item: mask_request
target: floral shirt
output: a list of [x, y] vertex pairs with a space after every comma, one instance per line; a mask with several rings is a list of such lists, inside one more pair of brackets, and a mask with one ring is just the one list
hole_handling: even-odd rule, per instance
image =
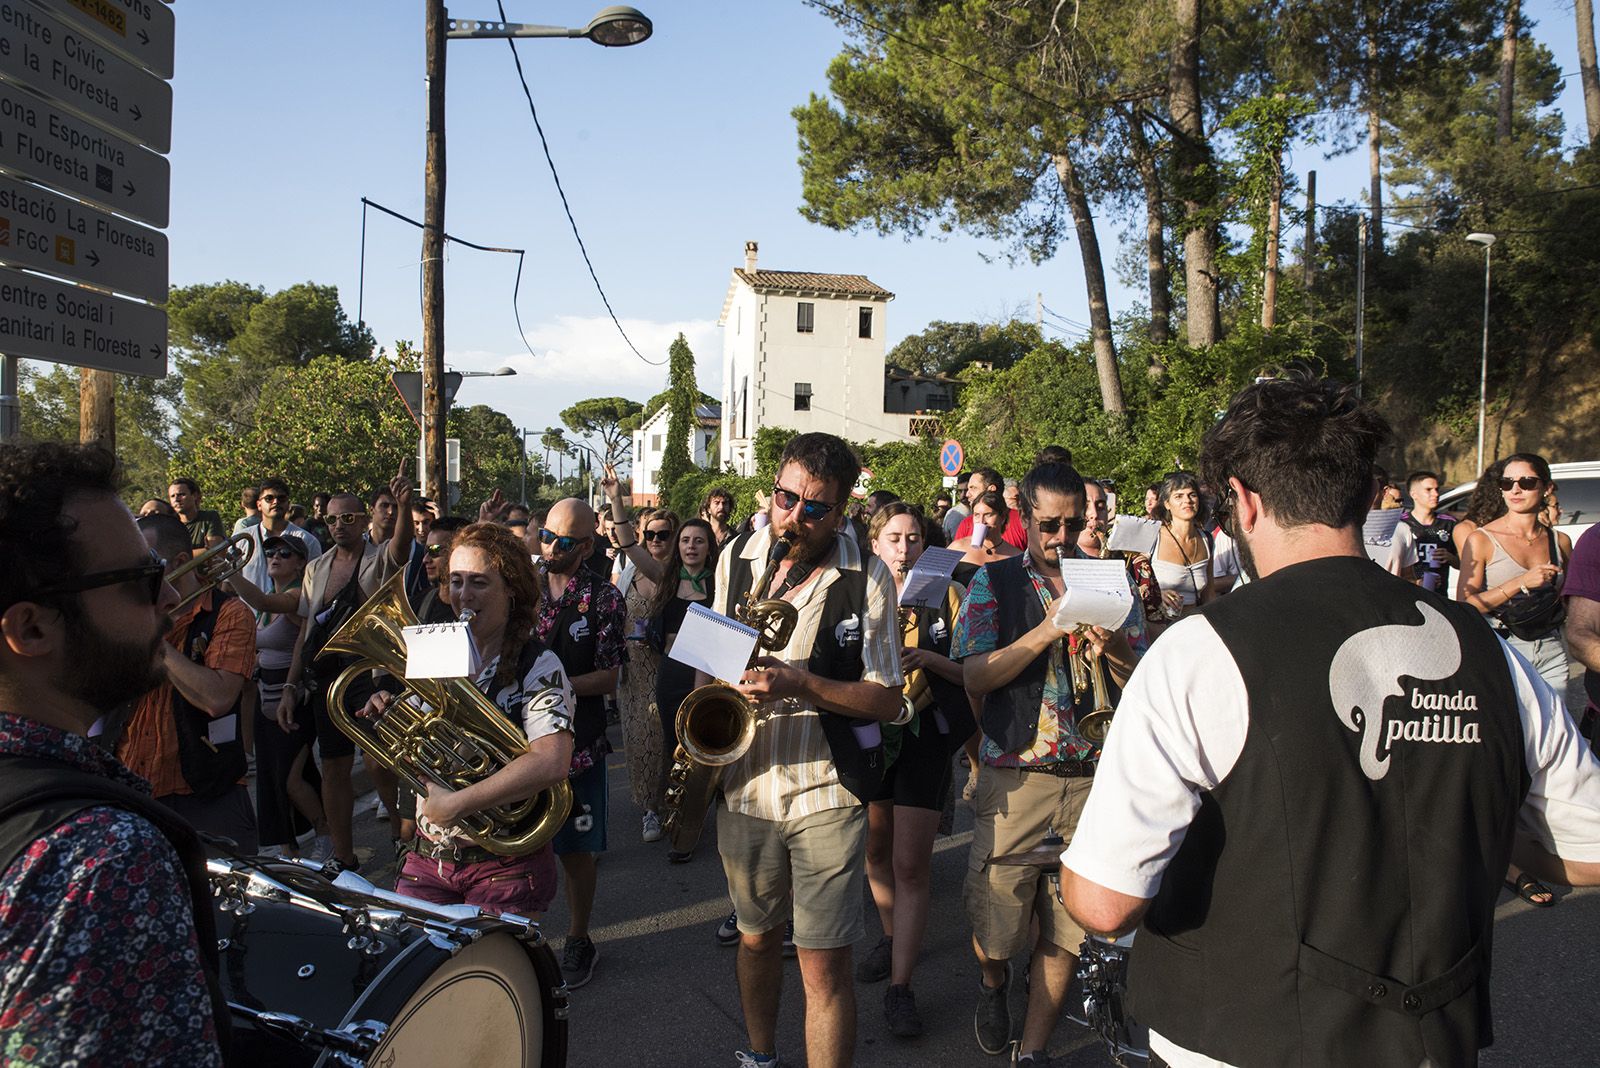
[[[613, 584], [580, 566], [569, 580], [560, 598], [541, 597], [535, 627], [535, 636], [560, 657], [569, 677], [622, 666], [625, 661], [626, 605], [622, 595]], [[578, 696], [573, 719], [576, 736], [572, 773], [582, 773], [611, 750], [605, 736], [604, 699], [597, 695]], [[568, 633], [555, 633], [556, 622], [570, 605], [582, 619], [572, 624]], [[585, 648], [592, 633], [593, 657], [573, 656], [573, 651]]]
[[[222, 1063], [191, 910], [188, 885], [172, 846], [157, 828], [142, 817], [117, 807], [88, 807], [38, 839], [0, 874], [0, 1066], [82, 1066], [138, 1063], [208, 1066]], [[0, 753], [51, 759], [149, 793], [150, 785], [84, 738], [22, 717], [0, 713]]]
[[[1052, 643], [1047, 653], [1046, 674], [1035, 740], [1029, 748], [1019, 753], [1005, 753], [986, 735], [980, 755], [983, 764], [1001, 767], [1017, 767], [1093, 758], [1095, 749], [1076, 731], [1075, 705], [1081, 702], [1074, 694], [1070, 667], [1064, 656], [1076, 650], [1079, 639], [1074, 634]], [[976, 572], [956, 620], [951, 645], [951, 657], [956, 660], [999, 648], [997, 601], [986, 566]], [[1135, 602], [1123, 627], [1136, 653], [1145, 646], [1142, 592], [1136, 576], [1130, 574], [1129, 582]], [[1042, 606], [1048, 607], [1054, 596], [1046, 580], [1028, 562], [1024, 566]], [[1086, 693], [1081, 701], [1092, 702], [1092, 694]]]

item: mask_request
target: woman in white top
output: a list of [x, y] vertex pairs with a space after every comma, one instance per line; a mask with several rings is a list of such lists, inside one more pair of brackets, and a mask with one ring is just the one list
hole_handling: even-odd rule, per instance
[[1194, 611], [1212, 598], [1214, 587], [1211, 559], [1211, 545], [1199, 523], [1200, 495], [1198, 480], [1194, 475], [1182, 471], [1169, 474], [1158, 487], [1158, 506], [1156, 516], [1161, 522], [1156, 552], [1152, 558], [1155, 574], [1161, 589], [1168, 623]]

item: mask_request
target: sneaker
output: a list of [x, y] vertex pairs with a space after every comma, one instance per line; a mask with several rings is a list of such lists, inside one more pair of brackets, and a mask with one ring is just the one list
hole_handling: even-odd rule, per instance
[[562, 959], [562, 972], [568, 989], [577, 989], [587, 984], [591, 979], [598, 957], [598, 951], [592, 940], [587, 937], [568, 937], [564, 947]]
[[884, 996], [884, 1013], [890, 1032], [897, 1037], [905, 1038], [920, 1036], [924, 1031], [924, 1024], [916, 1008], [914, 996], [909, 985], [889, 985]]
[[783, 1068], [776, 1054], [756, 1053], [750, 1050], [739, 1050], [735, 1052], [737, 1068]]
[[373, 819], [381, 821], [386, 820], [388, 816], [380, 797], [374, 796], [371, 815]]
[[737, 926], [737, 915], [734, 911], [721, 923], [716, 932], [716, 939], [719, 945], [728, 946], [736, 945], [740, 940], [741, 934]]
[[690, 862], [693, 858], [694, 854], [692, 850], [685, 851], [675, 850], [668, 850], [667, 857], [669, 863], [678, 864], [682, 864]]
[[986, 1054], [997, 1055], [1005, 1052], [1009, 1045], [1011, 1025], [1007, 995], [1011, 973], [1008, 962], [1005, 981], [997, 988], [992, 989], [984, 985], [980, 978], [980, 989], [974, 1016], [974, 1027], [979, 1046]]
[[1053, 1061], [1047, 1051], [1039, 1050], [1019, 1057], [1016, 1063], [1019, 1067], [1028, 1066], [1028, 1068], [1051, 1068]]
[[661, 821], [658, 815], [652, 811], [647, 811], [643, 813], [642, 826], [642, 842], [647, 843], [653, 843], [662, 839], [663, 833]]
[[862, 960], [856, 968], [856, 981], [863, 983], [873, 983], [881, 981], [890, 975], [892, 962], [892, 938], [884, 935]]
[[333, 845], [330, 837], [326, 835], [318, 835], [314, 839], [307, 858], [318, 863], [324, 863], [333, 856]]
[[782, 955], [786, 958], [796, 958], [797, 950], [794, 940], [794, 924], [792, 920], [785, 925], [782, 943]]

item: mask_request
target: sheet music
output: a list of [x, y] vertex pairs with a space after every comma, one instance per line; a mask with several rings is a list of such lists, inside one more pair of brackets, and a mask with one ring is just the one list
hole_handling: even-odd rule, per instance
[[1153, 519], [1128, 515], [1117, 516], [1112, 526], [1107, 546], [1107, 550], [1129, 550], [1153, 557], [1158, 546], [1160, 523]]
[[1392, 541], [1402, 515], [1402, 509], [1376, 509], [1369, 511], [1363, 525], [1363, 540], [1370, 544], [1388, 545]]
[[216, 746], [235, 741], [238, 735], [239, 715], [232, 713], [210, 720], [207, 725], [207, 736], [212, 745]]
[[1067, 632], [1082, 624], [1114, 629], [1120, 628], [1133, 609], [1133, 595], [1128, 583], [1125, 565], [1121, 560], [1063, 559], [1058, 565], [1067, 591], [1052, 621], [1059, 628]]
[[712, 677], [731, 684], [739, 681], [756, 647], [758, 634], [754, 629], [696, 603], [692, 603], [667, 655], [671, 659], [705, 672]]
[[963, 554], [956, 550], [940, 547], [932, 547], [925, 550], [913, 566], [902, 589], [899, 601], [902, 606], [925, 606], [942, 600], [952, 574]]
[[407, 650], [406, 678], [455, 678], [475, 676], [481, 667], [481, 659], [466, 622], [445, 624], [421, 625], [402, 628]]

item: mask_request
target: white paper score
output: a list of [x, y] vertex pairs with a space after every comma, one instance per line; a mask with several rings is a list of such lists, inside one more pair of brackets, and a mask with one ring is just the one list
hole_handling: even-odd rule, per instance
[[952, 574], [963, 553], [943, 547], [933, 547], [925, 550], [908, 574], [898, 602], [904, 606], [926, 606], [931, 600], [942, 600]]
[[1059, 566], [1067, 590], [1053, 618], [1054, 624], [1063, 631], [1071, 631], [1081, 624], [1113, 629], [1120, 628], [1133, 608], [1133, 595], [1128, 585], [1125, 567], [1121, 560], [1063, 559]]
[[407, 651], [406, 678], [457, 678], [475, 676], [482, 665], [468, 624], [464, 623], [416, 625], [403, 628]]
[[754, 629], [698, 604], [691, 605], [668, 653], [669, 658], [702, 671], [714, 678], [733, 685], [739, 681], [756, 647], [758, 634]]
[[1129, 550], [1153, 557], [1158, 547], [1160, 528], [1160, 522], [1149, 518], [1126, 515], [1117, 517], [1113, 524], [1107, 546], [1108, 550]]

